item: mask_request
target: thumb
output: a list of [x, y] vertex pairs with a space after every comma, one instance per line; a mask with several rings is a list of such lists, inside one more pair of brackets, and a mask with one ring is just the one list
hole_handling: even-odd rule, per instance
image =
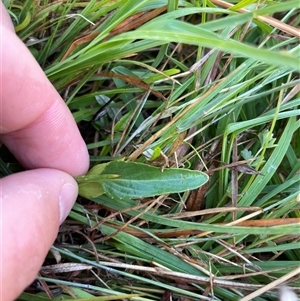
[[[0, 180], [0, 279], [0, 292], [1, 300], [5, 301], [15, 299], [35, 278], [42, 264], [49, 249], [56, 238], [59, 226], [67, 216], [74, 203], [77, 196], [78, 188], [76, 182], [70, 175], [58, 170], [44, 168], [14, 174], [6, 177]], [[5, 274], [1, 272], [5, 270]]]

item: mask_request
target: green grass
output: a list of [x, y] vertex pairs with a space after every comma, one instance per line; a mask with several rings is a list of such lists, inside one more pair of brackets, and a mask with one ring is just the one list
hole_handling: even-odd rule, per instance
[[[4, 1], [10, 12], [19, 36], [27, 45], [70, 108], [90, 151], [92, 165], [122, 159], [145, 163], [155, 149], [163, 151], [155, 163], [164, 166], [167, 156], [170, 166], [201, 170], [210, 174], [210, 182], [198, 192], [198, 199], [188, 192], [137, 200], [113, 200], [105, 195], [90, 199], [79, 198], [63, 227], [46, 261], [54, 270], [49, 274], [44, 266], [39, 279], [52, 289], [61, 288], [61, 293], [55, 300], [77, 296], [78, 300], [167, 300], [168, 293], [176, 300], [277, 300], [277, 288], [283, 282], [300, 292], [299, 271], [300, 250], [299, 233], [300, 138], [299, 53], [298, 37], [290, 31], [299, 27], [298, 1], [240, 1], [231, 9], [217, 5], [218, 1], [133, 0], [109, 1], [27, 1]], [[166, 11], [134, 29], [115, 31], [118, 24], [142, 11], [150, 11], [167, 4]], [[250, 166], [262, 174], [245, 174], [225, 165], [246, 159]], [[64, 55], [74, 40], [95, 31], [93, 39], [77, 47], [63, 60]], [[18, 300], [49, 300], [45, 293], [23, 293]], [[56, 266], [53, 255], [59, 252], [64, 266]], [[0, 162], [1, 174], [9, 173], [7, 162]], [[101, 107], [103, 115], [87, 126]], [[239, 12], [234, 9], [247, 9], [249, 12]]]

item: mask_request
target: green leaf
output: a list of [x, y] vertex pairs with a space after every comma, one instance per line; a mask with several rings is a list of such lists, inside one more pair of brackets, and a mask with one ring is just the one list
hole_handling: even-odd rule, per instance
[[259, 133], [258, 136], [259, 139], [263, 148], [264, 145], [266, 145], [266, 148], [270, 148], [278, 146], [275, 144], [276, 138], [273, 138], [273, 134], [272, 133], [271, 135], [269, 130], [265, 130], [265, 131]]
[[247, 150], [249, 149], [245, 149], [241, 151], [241, 153], [242, 157], [246, 160], [252, 159], [253, 157], [252, 151]]
[[204, 173], [197, 171], [193, 171], [185, 169], [166, 169], [162, 172], [160, 168], [155, 167], [140, 163], [119, 161], [115, 161], [108, 164], [103, 173], [106, 174], [119, 174], [119, 178], [113, 179], [104, 179], [101, 183], [106, 194], [112, 198], [123, 199], [135, 199], [170, 193], [176, 193], [198, 188], [208, 181], [208, 176]]
[[102, 186], [99, 182], [91, 182], [85, 181], [87, 182], [78, 182], [79, 192], [80, 195], [86, 198], [93, 198], [101, 195], [104, 194], [104, 190]]
[[243, 8], [256, 2], [258, 1], [256, 0], [243, 0], [238, 3], [229, 8], [231, 10], [235, 11], [239, 9]]
[[120, 250], [129, 254], [137, 256], [142, 256], [146, 260], [150, 262], [156, 262], [174, 271], [182, 272], [195, 275], [203, 275], [203, 273], [196, 268], [191, 264], [187, 262], [173, 254], [168, 253], [168, 252], [150, 244], [130, 234], [123, 232], [116, 233], [116, 229], [102, 224], [102, 230], [105, 235], [110, 235], [114, 234], [113, 239], [110, 243]]
[[98, 164], [96, 165], [88, 171], [87, 175], [99, 175], [103, 173], [101, 172], [103, 172], [105, 168], [109, 163], [104, 163], [102, 164]]
[[114, 128], [115, 132], [121, 131], [120, 132], [125, 130], [126, 128], [126, 127], [130, 121], [132, 113], [131, 111], [122, 116], [118, 122], [116, 124]]
[[155, 148], [152, 155], [150, 159], [150, 161], [152, 161], [156, 159], [160, 156], [161, 152], [162, 152], [160, 147], [155, 147]]
[[[176, 193], [198, 188], [208, 181], [208, 176], [204, 173], [181, 168], [167, 169], [163, 171], [159, 168], [140, 163], [117, 161], [112, 161], [114, 162], [107, 163], [104, 169], [101, 167], [96, 166], [85, 176], [79, 177], [76, 179], [79, 184], [79, 194], [88, 198], [93, 198], [105, 193], [113, 199], [136, 199], [146, 197], [151, 197], [157, 195], [172, 193]], [[98, 170], [100, 174], [94, 172]]]
[[[117, 42], [128, 40], [138, 39], [145, 40], [151, 37], [152, 41], [159, 41], [167, 43], [174, 42], [191, 44], [205, 47], [218, 49], [220, 51], [226, 51], [234, 54], [252, 58], [270, 65], [297, 71], [299, 70], [298, 59], [293, 53], [285, 51], [280, 52], [251, 46], [232, 39], [225, 39], [222, 36], [202, 27], [198, 27], [179, 20], [172, 20], [160, 19], [155, 21], [155, 26], [150, 22], [142, 26], [137, 30], [125, 33], [115, 37], [110, 41]], [[243, 14], [243, 18], [252, 17], [251, 14]]]

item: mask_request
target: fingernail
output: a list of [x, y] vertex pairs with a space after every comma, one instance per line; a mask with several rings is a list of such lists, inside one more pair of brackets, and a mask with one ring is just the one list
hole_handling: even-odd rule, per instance
[[70, 211], [73, 206], [78, 194], [78, 187], [70, 183], [67, 183], [62, 186], [59, 198], [60, 214], [60, 223], [61, 223], [65, 220], [68, 215]]

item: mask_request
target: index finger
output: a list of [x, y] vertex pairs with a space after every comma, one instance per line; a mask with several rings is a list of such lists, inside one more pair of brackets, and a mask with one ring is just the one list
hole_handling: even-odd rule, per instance
[[1, 67], [0, 92], [1, 100], [0, 123], [0, 138], [25, 168], [37, 168], [44, 167], [60, 169], [74, 176], [85, 173], [88, 168], [88, 152], [71, 113], [62, 99], [22, 41], [16, 35], [13, 30], [3, 4], [0, 3], [1, 22], [0, 27], [1, 48], [0, 63]]

